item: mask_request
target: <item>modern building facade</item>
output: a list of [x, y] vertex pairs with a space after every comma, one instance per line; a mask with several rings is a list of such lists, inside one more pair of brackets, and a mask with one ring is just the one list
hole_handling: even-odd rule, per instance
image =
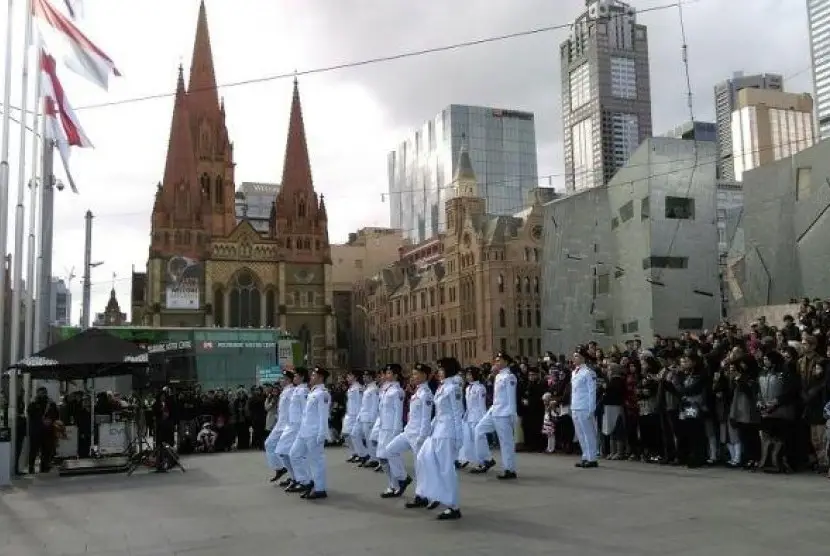
[[807, 0], [807, 7], [809, 26], [812, 66], [818, 133], [821, 140], [830, 138], [830, 0]]
[[52, 277], [51, 283], [49, 305], [49, 324], [52, 326], [67, 326], [71, 325], [71, 318], [72, 298], [70, 290], [65, 281], [62, 279]]
[[717, 126], [714, 122], [692, 121], [688, 121], [667, 132], [662, 136], [673, 138], [702, 141], [708, 141], [717, 142]]
[[648, 39], [646, 26], [636, 23], [636, 9], [620, 0], [586, 0], [586, 9], [572, 25], [570, 36], [560, 45], [562, 106], [566, 181], [566, 190], [572, 192], [606, 184], [625, 163], [640, 143], [652, 134]]
[[355, 300], [367, 310], [356, 314], [355, 326], [363, 328], [366, 344], [367, 364], [375, 366], [385, 361], [396, 361], [404, 365], [425, 362], [433, 365], [441, 356], [454, 356], [464, 364], [477, 364], [490, 360], [495, 352], [503, 350], [515, 355], [534, 357], [541, 355], [541, 288], [539, 271], [543, 237], [542, 200], [550, 197], [539, 190], [530, 191], [527, 208], [521, 217], [488, 214], [486, 199], [481, 195], [469, 152], [462, 150], [457, 161], [452, 194], [445, 206], [446, 231], [420, 244], [402, 250], [399, 260], [370, 279], [355, 285]]
[[121, 313], [120, 305], [117, 299], [115, 288], [112, 288], [110, 297], [103, 313], [97, 313], [92, 326], [98, 327], [105, 326], [121, 326], [127, 323], [127, 314], [122, 312]]
[[813, 126], [813, 101], [808, 93], [799, 94], [763, 89], [745, 88], [738, 92], [736, 107], [732, 114], [732, 139], [735, 180], [741, 181], [743, 173], [756, 167], [787, 157], [814, 144], [815, 138]]
[[480, 184], [481, 195], [487, 200], [488, 210], [494, 215], [511, 215], [525, 208], [528, 192], [538, 186], [538, 179], [534, 114], [523, 111], [453, 104], [447, 107], [416, 131], [388, 155], [388, 177], [391, 227], [402, 231], [403, 236], [418, 244], [446, 230], [445, 203], [452, 195], [452, 182], [461, 145], [466, 141], [472, 163]]
[[804, 297], [824, 299], [830, 297], [830, 283], [827, 279], [827, 270], [830, 266], [830, 251], [827, 247], [830, 241], [830, 188], [826, 185], [830, 179], [830, 142], [822, 141], [789, 157], [747, 172], [743, 179], [744, 197], [743, 231], [745, 254], [736, 261], [731, 261], [728, 276], [730, 300], [737, 307], [752, 307], [783, 304]]
[[707, 157], [714, 159], [715, 143], [666, 138], [650, 138], [642, 144], [606, 187], [581, 191], [546, 205], [545, 222], [550, 222], [544, 242], [542, 279], [544, 312], [542, 325], [544, 349], [567, 354], [576, 344], [594, 340], [605, 346], [640, 337], [648, 343], [655, 334], [675, 338], [683, 331], [701, 331], [716, 324], [720, 317], [717, 235], [712, 223], [715, 219], [715, 165], [694, 167], [695, 159]]
[[253, 228], [260, 232], [267, 232], [273, 204], [280, 189], [280, 184], [276, 183], [248, 182], [242, 182], [235, 193], [235, 206], [237, 222], [247, 219], [251, 224]]
[[767, 74], [745, 75], [741, 72], [735, 72], [732, 78], [717, 84], [714, 90], [718, 148], [717, 159], [717, 178], [727, 181], [735, 181], [735, 175], [733, 157], [732, 126], [732, 114], [738, 104], [738, 93], [743, 89], [751, 88], [778, 91], [784, 91], [783, 76], [778, 74]]

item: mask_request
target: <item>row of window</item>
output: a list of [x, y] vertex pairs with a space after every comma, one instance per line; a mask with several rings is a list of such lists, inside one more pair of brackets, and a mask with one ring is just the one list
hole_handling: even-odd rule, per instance
[[[516, 325], [519, 328], [527, 327], [529, 328], [534, 327], [534, 312], [533, 312], [530, 305], [527, 305], [523, 308], [520, 306], [515, 309]], [[500, 308], [498, 320], [500, 328], [507, 328], [507, 316], [505, 308]], [[541, 327], [541, 309], [539, 303], [535, 307], [535, 327]]]
[[[543, 354], [541, 346], [541, 338], [518, 338], [517, 343], [517, 348], [515, 356], [520, 357], [541, 357]], [[507, 338], [500, 338], [499, 343], [501, 352], [508, 352]]]
[[[666, 196], [664, 201], [665, 211], [664, 215], [666, 219], [674, 219], [695, 220], [695, 198]], [[611, 228], [616, 229], [621, 223], [625, 223], [634, 218], [634, 201], [630, 200], [624, 204], [619, 208], [618, 215], [612, 218], [611, 223]], [[641, 221], [647, 220], [650, 216], [650, 197], [646, 196], [640, 200], [640, 211]]]
[[[521, 293], [532, 294], [530, 293], [539, 294], [540, 292], [540, 285], [538, 277], [532, 277], [532, 281], [530, 277], [523, 277], [517, 276], [514, 281], [514, 285], [516, 293], [521, 294]], [[505, 293], [505, 284], [504, 275], [500, 273], [497, 278], [497, 287], [499, 293]]]
[[[489, 353], [479, 354], [477, 339], [466, 339], [456, 342], [447, 342], [424, 344], [416, 346], [395, 347], [388, 350], [389, 360], [398, 362], [404, 365], [408, 365], [417, 362], [435, 362], [441, 357], [456, 357], [464, 364], [480, 363], [483, 358], [489, 359], [493, 354]], [[541, 338], [535, 338], [518, 338], [515, 356], [522, 357], [542, 357]], [[499, 351], [508, 352], [508, 339], [503, 337], [498, 340]]]
[[[678, 329], [682, 331], [698, 331], [703, 329], [703, 319], [696, 317], [680, 317], [678, 320]], [[613, 327], [610, 319], [599, 319], [595, 321], [595, 333], [611, 335], [613, 332]], [[620, 330], [622, 334], [635, 334], [639, 332], [639, 324], [638, 320], [631, 321], [620, 323]]]

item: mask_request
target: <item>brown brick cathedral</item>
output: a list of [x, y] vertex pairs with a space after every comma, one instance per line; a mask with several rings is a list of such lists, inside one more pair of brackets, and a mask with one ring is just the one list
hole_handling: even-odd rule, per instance
[[233, 145], [228, 136], [224, 103], [218, 96], [206, 12], [202, 2], [199, 13], [189, 80], [186, 87], [182, 67], [179, 71], [166, 163], [162, 182], [158, 186], [152, 214], [152, 226], [142, 318], [144, 325], [161, 326], [279, 327], [295, 335], [304, 346], [309, 363], [331, 365], [334, 353], [335, 322], [332, 307], [331, 259], [324, 199], [314, 191], [297, 80], [294, 86], [280, 192], [274, 200], [268, 233], [259, 233], [246, 221], [237, 222], [234, 204], [235, 191]]

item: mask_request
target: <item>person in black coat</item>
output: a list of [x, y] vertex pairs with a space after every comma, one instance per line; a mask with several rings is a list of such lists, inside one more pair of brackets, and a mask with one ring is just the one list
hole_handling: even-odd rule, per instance
[[528, 369], [528, 378], [520, 393], [518, 412], [522, 419], [521, 423], [524, 440], [524, 447], [526, 451], [542, 453], [547, 445], [547, 440], [542, 431], [542, 427], [544, 419], [545, 405], [542, 397], [548, 391], [547, 384], [541, 380], [541, 376], [538, 368], [532, 367]]
[[30, 474], [34, 474], [35, 461], [40, 455], [40, 473], [46, 473], [50, 471], [55, 452], [55, 422], [59, 417], [59, 411], [54, 401], [49, 398], [47, 389], [43, 387], [37, 389], [35, 398], [29, 405], [27, 409], [27, 417], [30, 443], [28, 463], [28, 470]]

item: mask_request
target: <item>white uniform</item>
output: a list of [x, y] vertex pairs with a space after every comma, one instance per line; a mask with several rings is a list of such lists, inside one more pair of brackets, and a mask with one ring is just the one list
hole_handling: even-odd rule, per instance
[[410, 450], [417, 456], [419, 449], [431, 432], [431, 422], [433, 410], [433, 395], [427, 383], [421, 383], [410, 398], [408, 419], [403, 431], [394, 438], [385, 448], [386, 455], [389, 462], [389, 472], [396, 483], [394, 488], [398, 488], [399, 482], [408, 478], [402, 455], [405, 451]]
[[505, 471], [516, 472], [515, 459], [515, 449], [514, 428], [517, 418], [516, 392], [517, 380], [509, 368], [502, 368], [495, 377], [493, 403], [475, 429], [478, 463], [482, 464], [489, 460], [489, 449], [486, 435], [493, 432], [497, 434], [503, 467]]
[[392, 491], [398, 488], [398, 483], [391, 472], [388, 452], [386, 448], [390, 443], [403, 429], [403, 410], [405, 393], [398, 382], [394, 381], [388, 383], [380, 398], [377, 425], [378, 430], [377, 451], [377, 457], [384, 466], [384, 470], [389, 482], [389, 487]]
[[579, 366], [571, 375], [571, 404], [570, 409], [576, 436], [582, 450], [582, 461], [591, 462], [597, 461], [598, 455], [598, 440], [595, 416], [597, 395], [596, 374], [591, 368], [584, 364]]
[[294, 387], [288, 405], [288, 415], [286, 425], [275, 448], [275, 452], [282, 462], [284, 467], [288, 469], [289, 477], [293, 480], [297, 480], [289, 454], [299, 431], [309, 390], [306, 382]]
[[442, 503], [451, 508], [457, 509], [459, 501], [458, 475], [455, 466], [455, 461], [462, 438], [463, 396], [459, 383], [458, 377], [450, 377], [444, 381], [437, 391], [434, 398], [435, 416], [432, 420], [430, 436], [425, 440], [417, 455], [416, 462], [416, 473], [418, 480], [415, 495], [433, 502]]
[[291, 461], [294, 468], [295, 480], [300, 483], [306, 485], [313, 483], [315, 492], [326, 492], [325, 443], [329, 435], [329, 421], [331, 401], [330, 395], [324, 385], [320, 384], [313, 387], [307, 397], [299, 430], [290, 452]]
[[362, 457], [368, 453], [365, 445], [362, 441], [362, 436], [356, 432], [358, 426], [358, 418], [361, 406], [364, 388], [359, 382], [355, 382], [349, 388], [346, 395], [346, 413], [343, 420], [342, 431], [342, 435], [346, 437], [346, 442], [352, 454]]
[[355, 429], [356, 436], [359, 433], [359, 441], [366, 446], [367, 454], [372, 461], [376, 461], [376, 447], [372, 445], [370, 440], [371, 432], [377, 417], [379, 401], [379, 390], [375, 382], [371, 382], [365, 386], [360, 409], [358, 416], [358, 425]]
[[288, 385], [283, 389], [278, 398], [277, 413], [277, 420], [264, 444], [266, 460], [269, 467], [275, 471], [283, 467], [275, 450], [280, 437], [288, 422], [288, 407], [293, 391], [293, 385]]
[[377, 451], [380, 429], [380, 403], [387, 389], [390, 387], [391, 383], [385, 382], [379, 387], [378, 400], [378, 411], [369, 435], [369, 439]]
[[[472, 462], [479, 462], [479, 456], [477, 455], [475, 429], [487, 411], [486, 402], [486, 387], [477, 380], [467, 386], [465, 392], [466, 408], [463, 419], [463, 437], [462, 446], [459, 453], [458, 460], [463, 463]], [[488, 447], [485, 461], [489, 461], [492, 457]]]

